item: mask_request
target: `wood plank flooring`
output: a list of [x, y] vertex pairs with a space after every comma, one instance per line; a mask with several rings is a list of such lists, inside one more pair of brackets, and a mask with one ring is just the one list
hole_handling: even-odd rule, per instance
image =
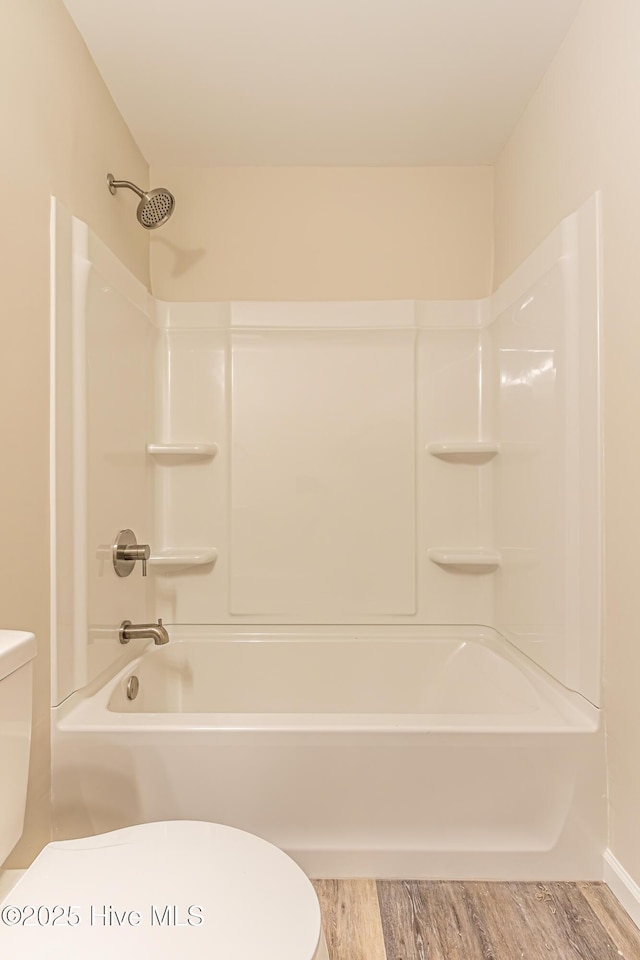
[[313, 880], [321, 907], [329, 960], [640, 960], [640, 932], [604, 883], [522, 883], [423, 881]]

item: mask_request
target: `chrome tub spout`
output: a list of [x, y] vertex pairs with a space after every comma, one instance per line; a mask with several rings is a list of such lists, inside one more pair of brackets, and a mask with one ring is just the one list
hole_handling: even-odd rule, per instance
[[134, 624], [129, 620], [124, 620], [121, 624], [119, 630], [119, 639], [122, 644], [128, 643], [131, 640], [145, 638], [153, 639], [156, 645], [162, 645], [168, 643], [170, 638], [166, 629], [162, 624], [162, 620], [158, 619], [158, 623]]

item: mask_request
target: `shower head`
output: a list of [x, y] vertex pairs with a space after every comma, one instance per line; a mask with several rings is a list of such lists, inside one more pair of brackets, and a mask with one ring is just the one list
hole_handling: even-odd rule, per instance
[[109, 191], [114, 195], [119, 187], [125, 187], [134, 191], [141, 198], [137, 210], [137, 219], [142, 226], [147, 229], [154, 229], [164, 224], [172, 215], [175, 205], [175, 200], [172, 194], [164, 188], [156, 188], [146, 192], [142, 190], [134, 184], [128, 181], [116, 181], [111, 173], [107, 177]]

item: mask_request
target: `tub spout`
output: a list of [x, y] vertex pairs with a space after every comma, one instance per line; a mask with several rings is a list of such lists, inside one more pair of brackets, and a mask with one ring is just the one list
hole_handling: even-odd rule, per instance
[[129, 620], [124, 620], [121, 624], [119, 630], [119, 637], [120, 643], [124, 644], [133, 639], [148, 638], [153, 639], [156, 645], [160, 645], [168, 643], [170, 638], [166, 629], [162, 624], [162, 620], [158, 619], [158, 623], [134, 624]]

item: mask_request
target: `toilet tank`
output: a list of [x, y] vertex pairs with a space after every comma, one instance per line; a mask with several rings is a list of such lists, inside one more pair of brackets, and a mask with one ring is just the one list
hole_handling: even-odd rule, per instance
[[33, 634], [19, 631], [0, 630], [0, 867], [20, 837], [23, 829], [25, 811], [31, 737], [32, 674], [32, 662], [36, 652], [36, 642]]

